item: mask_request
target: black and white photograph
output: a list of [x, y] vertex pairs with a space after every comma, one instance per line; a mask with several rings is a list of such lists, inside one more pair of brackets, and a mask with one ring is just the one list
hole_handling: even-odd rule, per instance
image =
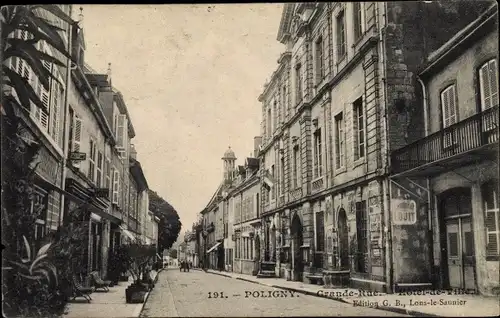
[[331, 317], [335, 316], [500, 317], [499, 104], [498, 2], [489, 0], [438, 0], [427, 1], [111, 4], [18, 4], [0, 6], [1, 89], [0, 112], [2, 279], [2, 317], [112, 318], [119, 317]]

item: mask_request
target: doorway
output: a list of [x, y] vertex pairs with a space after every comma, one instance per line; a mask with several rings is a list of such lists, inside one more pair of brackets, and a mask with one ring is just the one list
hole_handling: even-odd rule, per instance
[[468, 290], [476, 290], [475, 265], [474, 234], [472, 224], [472, 214], [471, 193], [469, 188], [455, 188], [447, 191], [440, 196], [440, 215], [442, 236], [443, 264], [447, 287]]
[[298, 281], [302, 281], [303, 267], [304, 267], [302, 254], [301, 247], [303, 244], [303, 234], [302, 225], [298, 215], [295, 214], [292, 221], [291, 228], [292, 241], [293, 251], [293, 262], [294, 280]]
[[338, 238], [339, 264], [340, 270], [344, 270], [349, 269], [349, 258], [348, 233], [347, 218], [345, 210], [341, 208], [338, 215]]
[[260, 260], [261, 262], [260, 255], [260, 240], [259, 235], [255, 235], [254, 240], [255, 255], [254, 264], [254, 273], [258, 273], [260, 269]]

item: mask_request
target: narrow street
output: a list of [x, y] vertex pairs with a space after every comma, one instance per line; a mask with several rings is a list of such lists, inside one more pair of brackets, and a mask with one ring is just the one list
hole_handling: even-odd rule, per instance
[[[244, 316], [248, 317], [273, 316], [401, 316], [395, 313], [364, 307], [357, 307], [337, 301], [310, 296], [251, 283], [195, 270], [188, 272], [180, 272], [176, 268], [160, 272], [158, 281], [142, 311], [141, 317], [191, 317], [195, 316], [214, 317], [227, 317]], [[215, 292], [219, 293], [219, 298], [214, 298]]]

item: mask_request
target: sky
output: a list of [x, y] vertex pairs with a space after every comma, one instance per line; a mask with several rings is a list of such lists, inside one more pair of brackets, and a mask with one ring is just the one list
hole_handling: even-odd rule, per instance
[[95, 71], [105, 73], [111, 62], [112, 84], [123, 94], [136, 134], [132, 142], [135, 146], [149, 186], [172, 205], [177, 211], [183, 224], [182, 232], [189, 230], [216, 190], [222, 179], [222, 156], [230, 145], [237, 157], [237, 164], [241, 164], [253, 151], [253, 137], [260, 135], [261, 105], [257, 98], [263, 90], [263, 85], [277, 67], [277, 60], [285, 47], [276, 40], [283, 4], [250, 4], [172, 5], [73, 5], [73, 19], [83, 7], [83, 26], [86, 45], [85, 60]]

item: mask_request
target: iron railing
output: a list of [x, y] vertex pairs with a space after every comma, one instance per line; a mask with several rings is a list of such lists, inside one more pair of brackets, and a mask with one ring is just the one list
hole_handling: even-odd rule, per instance
[[441, 130], [395, 151], [391, 154], [392, 168], [395, 173], [401, 172], [444, 159], [479, 148], [486, 145], [498, 143], [498, 105], [497, 105]]

